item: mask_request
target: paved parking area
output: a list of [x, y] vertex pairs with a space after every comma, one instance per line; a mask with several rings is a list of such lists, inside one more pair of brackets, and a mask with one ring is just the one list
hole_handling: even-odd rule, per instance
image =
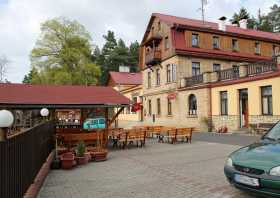
[[84, 166], [78, 167], [69, 171], [58, 170], [50, 172], [39, 194], [41, 198], [49, 197], [58, 198], [65, 197], [82, 198], [86, 197], [91, 198], [152, 198], [181, 198], [185, 197], [198, 198], [250, 198], [251, 196], [235, 189], [228, 184], [223, 173], [223, 165], [228, 154], [241, 146], [195, 141], [191, 144], [182, 144], [172, 145], [164, 143], [158, 143], [154, 140], [148, 142], [145, 148], [132, 148], [124, 150], [110, 151], [108, 161], [97, 163], [90, 163]]

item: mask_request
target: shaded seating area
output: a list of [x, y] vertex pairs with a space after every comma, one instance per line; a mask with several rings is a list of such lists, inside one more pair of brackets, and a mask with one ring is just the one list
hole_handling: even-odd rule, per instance
[[[28, 111], [34, 116], [29, 118], [31, 123], [39, 122], [52, 121], [55, 125], [55, 133], [53, 141], [57, 143], [57, 154], [56, 158], [60, 159], [61, 155], [63, 155], [61, 159], [69, 159], [73, 161], [70, 153], [74, 154], [75, 160], [78, 154], [77, 150], [82, 147], [83, 155], [90, 153], [92, 159], [103, 161], [106, 157], [108, 152], [107, 148], [108, 140], [108, 134], [112, 124], [124, 108], [130, 105], [130, 100], [110, 87], [94, 86], [73, 86], [67, 85], [63, 86], [41, 85], [11, 84], [0, 84], [0, 109], [5, 109], [10, 111], [14, 114], [15, 118], [19, 120], [19, 124], [24, 116], [16, 117]], [[48, 112], [47, 116], [43, 118], [39, 112], [43, 109]], [[97, 125], [93, 122], [98, 119]], [[118, 112], [113, 111], [117, 108]]]

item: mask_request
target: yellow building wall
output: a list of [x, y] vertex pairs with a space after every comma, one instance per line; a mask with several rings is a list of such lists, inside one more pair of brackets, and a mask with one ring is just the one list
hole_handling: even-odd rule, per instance
[[248, 89], [248, 99], [249, 111], [249, 115], [262, 115], [261, 104], [261, 86], [272, 86], [273, 110], [273, 115], [280, 115], [280, 105], [279, 101], [280, 95], [280, 77], [268, 79], [263, 80], [248, 82], [244, 83], [212, 88], [212, 115], [220, 115], [220, 91], [228, 91], [228, 115], [239, 115], [239, 89]]
[[[137, 97], [137, 102], [141, 102], [140, 95], [141, 97], [143, 95], [143, 91], [142, 86], [138, 86], [135, 88], [131, 88], [131, 89], [127, 91], [119, 92], [122, 94], [126, 97], [130, 99], [132, 102], [133, 97]], [[124, 109], [123, 113], [119, 114], [118, 119], [118, 120], [129, 121], [140, 121], [141, 119], [141, 112], [140, 110], [135, 113], [129, 112], [131, 113], [127, 113], [126, 109]]]

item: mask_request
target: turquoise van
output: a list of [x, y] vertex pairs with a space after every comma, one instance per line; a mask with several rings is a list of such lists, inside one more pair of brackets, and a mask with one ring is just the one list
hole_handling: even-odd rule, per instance
[[89, 118], [85, 120], [83, 124], [83, 129], [104, 129], [105, 127], [105, 118]]

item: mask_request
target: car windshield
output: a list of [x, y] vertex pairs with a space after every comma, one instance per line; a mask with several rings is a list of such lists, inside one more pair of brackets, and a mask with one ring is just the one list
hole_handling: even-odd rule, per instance
[[280, 122], [278, 122], [264, 137], [264, 138], [274, 140], [280, 140]]

